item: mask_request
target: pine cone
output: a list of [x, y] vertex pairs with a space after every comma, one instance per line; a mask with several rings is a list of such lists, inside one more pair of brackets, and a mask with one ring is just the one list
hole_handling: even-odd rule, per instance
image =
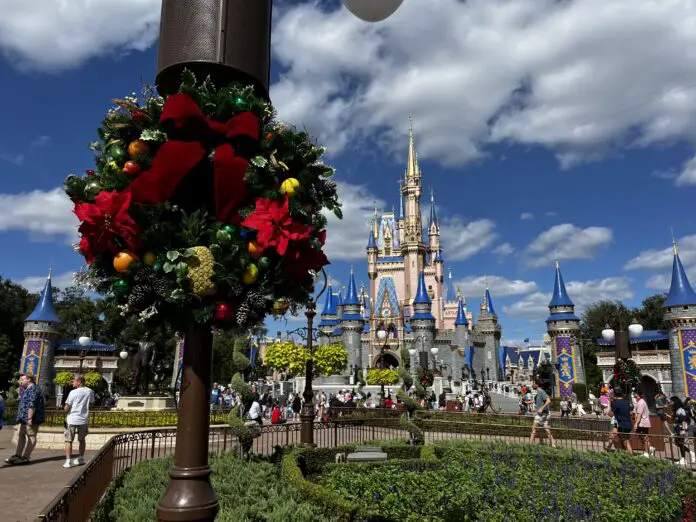
[[267, 298], [264, 294], [258, 291], [253, 290], [249, 291], [245, 297], [244, 302], [247, 303], [252, 310], [257, 309], [264, 309], [267, 305], [269, 300]]
[[244, 288], [242, 284], [238, 282], [230, 284], [230, 293], [232, 297], [238, 297], [242, 295], [244, 291]]
[[135, 285], [132, 289], [127, 301], [127, 304], [130, 310], [138, 312], [144, 310], [155, 301], [155, 296], [151, 287], [144, 285]]
[[245, 301], [237, 305], [236, 316], [236, 323], [241, 327], [245, 327], [249, 320], [250, 310], [249, 304]]

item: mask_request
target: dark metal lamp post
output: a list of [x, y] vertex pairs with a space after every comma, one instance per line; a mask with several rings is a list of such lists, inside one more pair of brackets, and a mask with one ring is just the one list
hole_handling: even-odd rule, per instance
[[437, 369], [436, 364], [436, 357], [439, 351], [439, 348], [435, 346], [432, 346], [430, 350], [433, 356], [433, 370], [435, 370]]
[[85, 357], [89, 351], [89, 348], [93, 342], [92, 336], [90, 332], [90, 335], [82, 336], [78, 338], [78, 343], [81, 347], [79, 354], [79, 358], [80, 362], [79, 367], [79, 372], [82, 373], [83, 366]]
[[603, 338], [608, 341], [614, 341], [615, 345], [615, 355], [617, 362], [619, 359], [626, 360], [631, 358], [630, 342], [630, 338], [640, 336], [643, 332], [643, 326], [634, 318], [628, 327], [628, 331], [616, 331], [607, 324], [601, 333]]
[[[384, 370], [384, 352], [388, 344], [388, 333], [383, 324], [381, 322], [376, 333], [377, 340], [381, 342], [380, 350], [379, 367]], [[381, 389], [380, 394], [381, 394], [379, 406], [381, 408], [385, 408], [385, 389], [383, 380], [379, 388]]]

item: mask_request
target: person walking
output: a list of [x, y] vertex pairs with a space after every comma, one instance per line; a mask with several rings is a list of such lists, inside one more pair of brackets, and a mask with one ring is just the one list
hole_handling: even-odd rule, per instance
[[6, 459], [5, 462], [11, 465], [29, 463], [31, 455], [36, 445], [36, 441], [40, 425], [45, 421], [45, 405], [44, 398], [39, 387], [35, 383], [35, 378], [33, 373], [28, 372], [21, 375], [19, 380], [21, 393], [21, 397], [18, 409], [17, 421], [20, 425], [18, 433], [18, 440], [15, 454]]
[[556, 448], [556, 444], [552, 435], [549, 425], [550, 408], [551, 400], [547, 393], [542, 389], [540, 379], [533, 382], [533, 388], [536, 392], [535, 403], [535, 415], [530, 436], [530, 444], [534, 444], [535, 440], [537, 427], [543, 427], [552, 447]]
[[649, 432], [651, 425], [649, 408], [643, 396], [643, 392], [637, 389], [634, 393], [634, 414], [633, 431], [639, 434], [641, 440], [644, 448], [643, 456], [650, 457], [654, 455], [655, 449], [651, 446]]
[[610, 415], [615, 417], [618, 431], [618, 436], [615, 440], [616, 447], [620, 451], [622, 443], [628, 453], [632, 455], [632, 448], [630, 442], [630, 435], [632, 428], [630, 409], [630, 404], [624, 397], [623, 391], [620, 387], [614, 388], [614, 396], [611, 402], [611, 410]]
[[679, 465], [684, 466], [686, 465], [686, 458], [687, 448], [685, 443], [685, 439], [688, 429], [688, 425], [686, 412], [683, 406], [683, 403], [679, 397], [673, 396], [671, 399], [672, 413], [671, 417], [674, 436], [674, 441], [680, 452]]
[[[68, 395], [64, 408], [65, 413], [67, 413], [64, 435], [65, 446], [64, 450], [66, 460], [62, 467], [67, 468], [75, 466], [80, 466], [85, 464], [84, 457], [86, 446], [86, 437], [88, 432], [89, 410], [90, 405], [96, 400], [93, 391], [89, 388], [85, 386], [84, 376], [80, 374], [74, 374], [72, 380], [73, 389]], [[78, 457], [73, 460], [72, 455], [73, 443], [76, 436], [77, 436], [79, 447]]]

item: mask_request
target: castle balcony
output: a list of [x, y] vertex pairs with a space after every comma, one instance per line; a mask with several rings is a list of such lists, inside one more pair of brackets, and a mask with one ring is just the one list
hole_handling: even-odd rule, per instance
[[[633, 351], [631, 359], [635, 362], [638, 367], [649, 367], [662, 366], [667, 367], [671, 366], [670, 353], [668, 350], [642, 350], [640, 351]], [[608, 368], [613, 367], [616, 361], [615, 356], [615, 352], [601, 352], [597, 353], [597, 366], [603, 368]]]

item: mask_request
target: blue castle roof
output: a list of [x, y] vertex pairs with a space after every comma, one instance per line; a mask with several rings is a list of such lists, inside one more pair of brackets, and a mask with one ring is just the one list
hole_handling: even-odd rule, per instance
[[431, 193], [431, 205], [430, 214], [429, 227], [430, 229], [433, 225], [438, 226], [438, 222], [436, 214], [436, 209], [434, 199], [434, 195], [435, 194]]
[[456, 327], [460, 325], [468, 326], [468, 321], [465, 313], [464, 312], [463, 301], [460, 297], [458, 304], [457, 315], [454, 323]]
[[441, 250], [437, 250], [434, 257], [434, 262], [443, 262], [444, 260]]
[[342, 290], [338, 290], [340, 291], [336, 294], [337, 299], [336, 304], [337, 307], [343, 307], [344, 303], [343, 293]]
[[323, 310], [321, 315], [331, 315], [336, 314], [337, 310], [336, 309], [336, 303], [334, 298], [334, 294], [332, 289], [332, 285], [330, 281], [326, 290], [326, 296]]
[[432, 302], [428, 294], [425, 281], [424, 273], [422, 270], [420, 273], [417, 291], [416, 295], [414, 299], [413, 304], [427, 304], [431, 306]]
[[33, 311], [26, 319], [26, 321], [47, 322], [59, 323], [60, 320], [53, 306], [53, 298], [51, 278], [50, 270], [44, 287], [41, 293], [37, 305]]
[[674, 243], [674, 253], [672, 275], [670, 289], [667, 297], [663, 305], [663, 308], [678, 306], [696, 305], [696, 294], [691, 285], [685, 272], [677, 251], [676, 240]]
[[488, 288], [486, 288], [485, 295], [487, 307], [487, 311], [492, 314], [496, 314], [491, 297], [490, 292]]
[[376, 241], [373, 230], [371, 228], [367, 246], [368, 249], [373, 248], [377, 248], [376, 245]]
[[574, 306], [573, 302], [568, 295], [560, 269], [558, 261], [556, 261], [556, 266], [554, 288], [552, 298], [549, 304], [549, 308], [563, 306]]
[[354, 277], [354, 273], [351, 267], [349, 282], [344, 303], [344, 305], [355, 305], [359, 306], [361, 304], [357, 294], [357, 289]]

